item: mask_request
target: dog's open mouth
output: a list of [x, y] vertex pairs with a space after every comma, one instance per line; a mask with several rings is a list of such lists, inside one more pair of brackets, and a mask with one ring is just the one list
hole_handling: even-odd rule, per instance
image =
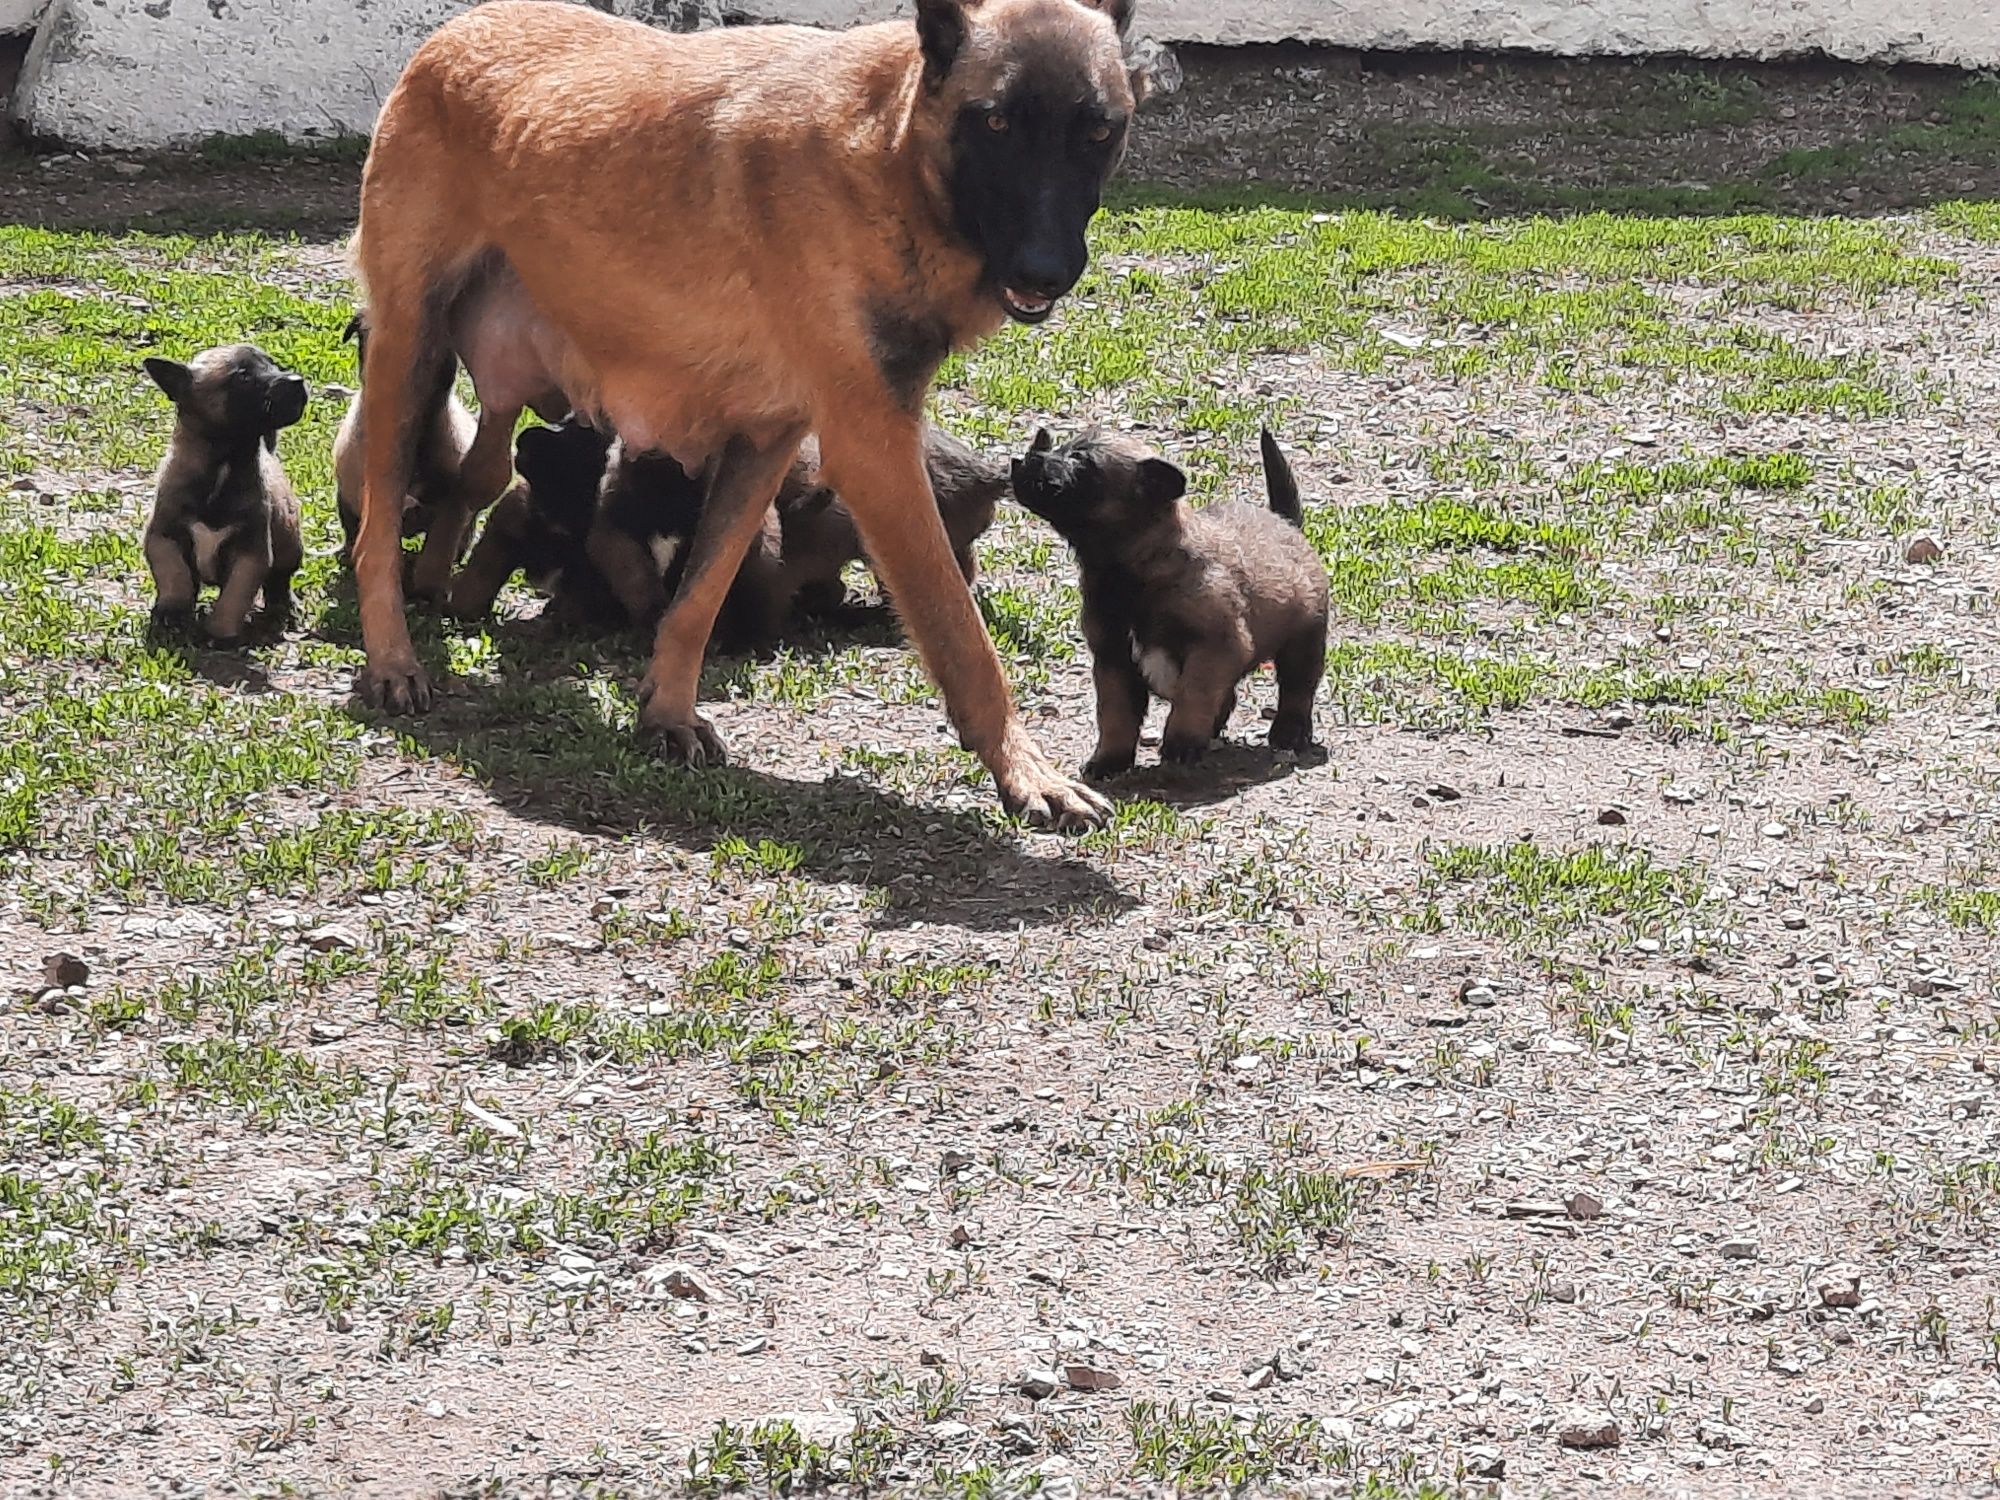
[[1048, 318], [1054, 307], [1054, 299], [1034, 295], [1004, 286], [1000, 292], [1000, 300], [1009, 317], [1020, 323], [1033, 324], [1041, 322]]

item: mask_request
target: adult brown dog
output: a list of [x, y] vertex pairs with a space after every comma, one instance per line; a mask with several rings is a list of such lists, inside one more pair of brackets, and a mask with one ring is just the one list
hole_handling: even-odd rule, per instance
[[356, 570], [367, 665], [362, 690], [391, 710], [422, 710], [431, 693], [403, 619], [396, 536], [432, 364], [456, 353], [480, 395], [482, 432], [464, 466], [468, 491], [483, 506], [504, 487], [511, 414], [555, 388], [590, 422], [706, 473], [709, 492], [683, 587], [663, 620], [641, 696], [640, 728], [692, 764], [720, 762], [724, 746], [695, 706], [700, 663], [718, 608], [805, 434], [820, 435], [823, 475], [845, 500], [966, 745], [988, 766], [1008, 809], [1068, 827], [1102, 821], [1109, 804], [1059, 771], [1026, 733], [929, 491], [919, 434], [924, 397], [942, 359], [1013, 320], [1040, 323], [1086, 268], [1085, 230], [1119, 155], [1140, 86], [1121, 49], [1133, 0], [918, 0], [915, 19], [833, 32], [769, 25], [674, 35], [570, 5], [490, 0], [446, 24], [417, 51], [383, 107], [364, 175], [355, 257], [372, 319], [362, 401], [369, 440]]

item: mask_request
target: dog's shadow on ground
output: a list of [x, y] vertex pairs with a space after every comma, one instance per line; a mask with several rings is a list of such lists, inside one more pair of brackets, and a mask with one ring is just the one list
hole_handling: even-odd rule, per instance
[[[887, 898], [878, 919], [887, 926], [926, 921], [993, 931], [1128, 909], [1134, 903], [1099, 867], [1063, 852], [1042, 853], [1023, 846], [1019, 832], [988, 813], [914, 802], [849, 775], [814, 782], [736, 766], [695, 771], [662, 761], [625, 726], [608, 721], [601, 684], [632, 680], [645, 663], [644, 644], [635, 634], [592, 638], [534, 619], [489, 621], [486, 630], [499, 658], [498, 686], [453, 689], [420, 718], [387, 720], [355, 704], [355, 717], [389, 727], [421, 749], [461, 766], [490, 787], [496, 800], [520, 816], [575, 831], [609, 835], [646, 834], [705, 852], [728, 840], [775, 846], [769, 861], [805, 879], [870, 886]], [[419, 655], [441, 667], [441, 633], [411, 619]], [[725, 679], [734, 667], [724, 657], [709, 669]], [[815, 634], [807, 634], [793, 648], [810, 651]]]

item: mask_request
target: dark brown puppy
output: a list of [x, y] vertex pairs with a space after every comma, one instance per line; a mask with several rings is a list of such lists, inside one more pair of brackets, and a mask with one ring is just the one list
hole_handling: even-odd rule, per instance
[[[682, 586], [705, 505], [705, 486], [667, 453], [631, 453], [621, 444], [612, 451], [586, 552], [609, 592], [632, 625], [656, 627]], [[780, 635], [792, 600], [781, 560], [781, 535], [776, 511], [768, 508], [718, 613], [714, 634], [731, 647], [763, 647]]]
[[[556, 616], [583, 628], [602, 630], [654, 625], [678, 586], [702, 508], [702, 486], [665, 455], [632, 455], [585, 423], [572, 419], [555, 426], [526, 428], [516, 439], [514, 466], [520, 478], [492, 508], [478, 542], [451, 585], [450, 608], [459, 618], [474, 619], [489, 613], [500, 591], [517, 570], [551, 599]], [[733, 645], [762, 645], [775, 635], [790, 597], [781, 590], [775, 517], [770, 519], [768, 540], [749, 555], [718, 619], [717, 634]]]
[[292, 616], [290, 582], [303, 557], [299, 504], [276, 455], [276, 434], [301, 420], [307, 403], [307, 384], [253, 345], [236, 345], [207, 349], [187, 364], [152, 356], [143, 361], [147, 373], [175, 404], [177, 420], [158, 480], [157, 497], [144, 533], [144, 550], [155, 583], [154, 627], [169, 630], [191, 623], [201, 585], [219, 586], [205, 627], [216, 645], [232, 644], [240, 634], [261, 590], [265, 619], [282, 624]]
[[489, 613], [502, 588], [517, 571], [524, 571], [531, 585], [550, 595], [563, 614], [586, 626], [615, 630], [627, 622], [604, 578], [588, 558], [586, 545], [594, 525], [611, 439], [573, 419], [558, 425], [526, 428], [516, 438], [514, 466], [520, 477], [491, 509], [478, 541], [450, 585], [449, 608], [459, 619], [478, 619]]
[[[402, 536], [427, 536], [439, 511], [453, 506], [460, 472], [478, 424], [454, 391], [457, 361], [451, 358], [436, 368], [436, 380], [424, 406], [429, 415], [422, 421], [412, 461], [410, 482], [404, 503]], [[360, 523], [364, 459], [362, 402], [358, 393], [350, 402], [333, 444], [337, 507], [344, 538], [339, 561], [349, 563]], [[357, 344], [357, 367], [365, 366], [367, 341], [366, 312], [356, 311], [342, 337]], [[454, 521], [451, 528], [461, 537], [454, 559], [463, 554], [470, 528]]]
[[356, 571], [367, 666], [360, 689], [392, 710], [422, 710], [431, 690], [408, 637], [396, 555], [410, 463], [438, 363], [454, 352], [473, 375], [482, 423], [461, 486], [494, 499], [505, 484], [504, 423], [551, 386], [591, 422], [705, 474], [708, 493], [682, 585], [662, 623], [642, 692], [641, 729], [667, 752], [701, 765], [724, 759], [723, 744], [695, 705], [701, 659], [718, 611], [807, 432], [820, 433], [822, 475], [848, 506], [965, 743], [988, 766], [1007, 808], [1072, 827], [1102, 821], [1109, 804], [1056, 769], [1025, 731], [928, 489], [920, 440], [923, 400], [942, 360], [1013, 320], [1040, 323], [1086, 268], [1086, 233], [1134, 110], [1136, 75], [1121, 51], [1134, 0], [916, 0], [914, 18], [837, 32], [784, 25], [668, 33], [577, 6], [489, 0], [450, 20], [416, 51], [381, 110], [365, 170], [355, 251], [372, 324], [363, 402], [370, 437]]
[[1044, 430], [1013, 468], [1013, 488], [1022, 505], [1051, 525], [1074, 550], [1080, 567], [1083, 627], [1092, 656], [1100, 739], [1083, 772], [1092, 778], [1117, 774], [1132, 766], [1150, 691], [1171, 705], [1160, 748], [1163, 761], [1197, 761], [1228, 723], [1241, 679], [1264, 661], [1275, 664], [1280, 696], [1269, 737], [1272, 747], [1300, 752], [1312, 749], [1312, 704], [1324, 667], [1330, 589], [1324, 567], [1301, 531], [1303, 514], [1291, 468], [1268, 429], [1261, 436], [1269, 508], [1234, 502], [1194, 510], [1185, 503], [1184, 473], [1135, 438], [1090, 432], [1057, 448]]
[[[866, 552], [852, 515], [831, 487], [818, 482], [816, 440], [808, 439], [775, 504], [782, 527], [785, 584], [801, 613], [835, 617], [847, 610], [843, 571], [849, 562], [866, 559]], [[978, 572], [974, 544], [991, 526], [999, 500], [1009, 492], [1009, 468], [1006, 461], [980, 454], [949, 433], [926, 423], [923, 436], [925, 468], [957, 564], [968, 585], [976, 581]]]

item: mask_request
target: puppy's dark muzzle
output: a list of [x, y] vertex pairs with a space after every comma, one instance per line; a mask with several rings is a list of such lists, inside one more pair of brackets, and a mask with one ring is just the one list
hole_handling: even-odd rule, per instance
[[297, 376], [286, 376], [274, 383], [266, 399], [265, 410], [267, 424], [272, 429], [288, 427], [301, 421], [309, 398], [305, 380]]

